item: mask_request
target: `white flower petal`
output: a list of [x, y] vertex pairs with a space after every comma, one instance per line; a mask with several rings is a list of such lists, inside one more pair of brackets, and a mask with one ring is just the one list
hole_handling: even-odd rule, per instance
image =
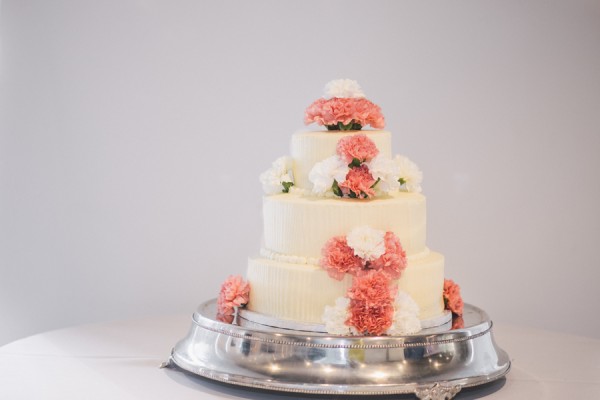
[[329, 99], [334, 97], [341, 98], [362, 98], [366, 97], [357, 81], [349, 79], [339, 79], [337, 80], [332, 80], [326, 84], [325, 89], [324, 98]]
[[395, 309], [400, 312], [404, 312], [416, 315], [419, 315], [420, 310], [418, 305], [411, 296], [407, 293], [403, 291], [398, 291], [395, 298]]
[[362, 258], [366, 261], [372, 261], [378, 258], [385, 253], [385, 244], [384, 239], [385, 235], [384, 231], [377, 230], [367, 226], [354, 228], [350, 233], [347, 234], [347, 244], [354, 250], [354, 254]]
[[400, 188], [398, 169], [394, 160], [381, 155], [375, 157], [367, 164], [369, 171], [376, 180], [379, 179], [379, 181], [375, 187], [376, 190], [383, 193], [388, 193], [399, 190]]
[[405, 335], [419, 332], [421, 329], [421, 324], [419, 318], [419, 308], [416, 302], [412, 298], [412, 297], [405, 292], [399, 291], [396, 296], [394, 304], [394, 315], [392, 324], [386, 333], [390, 335]]
[[408, 192], [421, 192], [422, 190], [420, 185], [423, 179], [423, 175], [421, 171], [416, 164], [406, 157], [399, 155], [397, 155], [394, 160], [397, 171], [398, 176], [406, 182], [404, 186]]
[[335, 155], [315, 164], [309, 173], [309, 181], [313, 184], [312, 191], [317, 194], [324, 194], [331, 190], [335, 178], [340, 183], [344, 181], [349, 170], [348, 166], [342, 159]]
[[291, 157], [284, 156], [277, 159], [273, 162], [271, 168], [263, 172], [259, 177], [259, 179], [263, 187], [264, 192], [269, 195], [281, 193], [283, 188], [282, 182], [293, 182], [293, 178], [292, 169], [293, 161]]
[[417, 333], [421, 330], [421, 325], [420, 321], [417, 316], [412, 315], [408, 314], [406, 315], [402, 315], [394, 316], [394, 320], [392, 324], [389, 329], [385, 332], [390, 335], [405, 335]]
[[344, 323], [348, 317], [348, 311], [350, 300], [344, 297], [339, 297], [336, 301], [335, 306], [325, 306], [324, 312], [322, 318], [325, 325], [325, 328], [328, 333], [336, 335], [347, 335], [351, 334], [351, 328]]

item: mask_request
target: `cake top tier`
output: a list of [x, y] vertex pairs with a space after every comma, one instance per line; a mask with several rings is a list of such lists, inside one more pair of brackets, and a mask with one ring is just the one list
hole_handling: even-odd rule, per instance
[[[392, 194], [398, 191], [421, 192], [422, 174], [416, 165], [406, 157], [398, 155], [392, 158], [390, 132], [381, 129], [385, 123], [380, 107], [366, 99], [362, 90], [356, 81], [344, 79], [330, 81], [325, 87], [325, 94], [308, 107], [305, 113], [305, 124], [316, 123], [327, 128], [327, 130], [298, 132], [292, 136], [291, 157], [281, 157], [275, 161], [270, 169], [261, 174], [260, 179], [266, 194], [271, 195], [293, 192], [307, 196], [318, 197], [333, 197], [357, 199], [367, 199]], [[374, 130], [361, 131], [362, 126], [370, 125]]]
[[382, 129], [385, 125], [384, 117], [379, 106], [366, 99], [362, 89], [356, 81], [348, 79], [337, 79], [326, 84], [324, 96], [316, 100], [306, 109], [304, 120], [305, 124], [317, 123], [319, 125], [326, 126], [328, 130], [340, 130], [344, 131], [355, 130], [360, 130], [364, 126], [369, 125], [376, 129]]

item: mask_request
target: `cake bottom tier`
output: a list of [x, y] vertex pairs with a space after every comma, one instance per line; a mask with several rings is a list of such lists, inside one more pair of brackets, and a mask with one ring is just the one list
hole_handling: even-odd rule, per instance
[[[353, 280], [349, 274], [340, 282], [332, 278], [318, 265], [289, 263], [262, 258], [250, 258], [246, 277], [251, 287], [249, 302], [247, 306], [249, 310], [278, 318], [314, 324], [322, 323], [321, 319], [325, 306], [334, 305], [337, 298], [344, 297]], [[409, 260], [409, 264], [398, 281], [398, 289], [408, 293], [420, 307], [420, 319], [428, 319], [441, 315], [444, 309], [443, 296], [444, 268], [444, 256], [438, 253], [430, 252], [424, 256]]]

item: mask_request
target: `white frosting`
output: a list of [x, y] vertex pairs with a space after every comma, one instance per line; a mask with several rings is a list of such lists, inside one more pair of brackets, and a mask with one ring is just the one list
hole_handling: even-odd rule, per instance
[[334, 97], [341, 98], [364, 98], [365, 95], [357, 81], [349, 79], [339, 79], [330, 81], [326, 84], [323, 98], [330, 99]]
[[263, 208], [265, 248], [275, 253], [312, 258], [319, 258], [323, 247], [330, 238], [341, 235], [346, 235], [354, 228], [366, 225], [372, 228], [395, 233], [399, 239], [408, 256], [425, 252], [426, 218], [425, 196], [415, 193], [399, 192], [389, 196], [383, 196], [372, 200], [309, 198], [294, 193], [264, 197]]
[[[251, 258], [249, 262], [247, 277], [251, 287], [248, 309], [278, 318], [294, 320], [309, 323], [320, 323], [325, 306], [335, 304], [337, 298], [344, 297], [352, 281], [351, 276], [347, 274], [341, 282], [333, 279], [317, 265], [288, 263], [260, 258]], [[421, 320], [441, 315], [444, 309], [442, 294], [444, 275], [444, 258], [440, 253], [431, 252], [426, 256], [410, 262], [398, 282], [398, 288], [412, 297], [419, 307]]]
[[389, 131], [379, 130], [362, 130], [360, 131], [302, 131], [297, 133], [292, 136], [291, 149], [291, 155], [294, 160], [294, 164], [293, 173], [295, 185], [300, 188], [311, 189], [312, 187], [308, 178], [309, 173], [315, 164], [328, 158], [336, 154], [336, 147], [339, 140], [345, 136], [360, 134], [365, 134], [374, 141], [381, 155], [391, 158], [391, 135]]
[[295, 255], [288, 255], [284, 254], [276, 253], [264, 248], [261, 248], [260, 255], [265, 258], [271, 260], [279, 261], [287, 263], [304, 264], [312, 264], [316, 265], [319, 264], [319, 260], [316, 258], [299, 256]]
[[385, 241], [385, 231], [371, 228], [372, 227], [366, 225], [353, 228], [346, 236], [347, 244], [353, 251], [355, 255], [368, 262], [374, 261], [384, 254], [386, 250]]

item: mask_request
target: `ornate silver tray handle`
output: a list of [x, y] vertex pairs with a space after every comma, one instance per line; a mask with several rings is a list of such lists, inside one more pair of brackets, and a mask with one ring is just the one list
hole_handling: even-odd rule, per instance
[[202, 304], [193, 316], [193, 322], [189, 334], [174, 347], [167, 366], [176, 366], [186, 371], [215, 380], [232, 384], [268, 390], [318, 394], [375, 395], [414, 393], [418, 398], [432, 400], [451, 399], [464, 387], [480, 385], [504, 376], [510, 368], [509, 356], [495, 344], [492, 334], [492, 322], [483, 310], [467, 304], [463, 315], [464, 327], [452, 330], [425, 330], [416, 335], [392, 337], [388, 336], [372, 337], [332, 336], [324, 333], [304, 332], [264, 326], [241, 319], [233, 324], [225, 324], [216, 320], [216, 301], [211, 300]]

